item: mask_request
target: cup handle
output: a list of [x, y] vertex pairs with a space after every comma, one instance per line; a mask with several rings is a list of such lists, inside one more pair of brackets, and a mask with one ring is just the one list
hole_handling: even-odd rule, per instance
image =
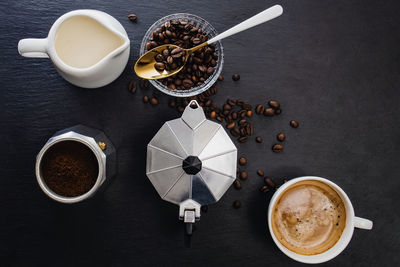
[[373, 226], [373, 222], [370, 220], [358, 217], [354, 217], [354, 227], [361, 229], [371, 230]]
[[41, 38], [43, 39], [37, 38], [26, 38], [28, 39], [23, 39], [19, 41], [18, 46], [18, 50], [19, 54], [25, 57], [42, 58], [48, 58], [47, 49], [48, 42], [47, 38]]

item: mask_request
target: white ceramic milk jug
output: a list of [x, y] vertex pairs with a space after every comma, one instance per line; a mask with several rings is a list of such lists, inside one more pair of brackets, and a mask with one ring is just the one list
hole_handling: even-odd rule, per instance
[[122, 25], [113, 17], [103, 12], [95, 10], [76, 10], [67, 13], [58, 18], [51, 28], [47, 37], [42, 39], [36, 39], [32, 38], [20, 40], [18, 44], [18, 50], [21, 55], [25, 57], [33, 57], [50, 58], [59, 72], [66, 80], [75, 85], [86, 88], [97, 88], [108, 84], [115, 80], [123, 71], [128, 61], [130, 50], [130, 42], [126, 32]]

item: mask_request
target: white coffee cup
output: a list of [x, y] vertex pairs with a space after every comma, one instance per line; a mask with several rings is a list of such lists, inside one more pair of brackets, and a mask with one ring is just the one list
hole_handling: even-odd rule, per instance
[[[129, 58], [130, 48], [130, 41], [124, 28], [114, 17], [104, 12], [96, 10], [83, 9], [81, 10], [75, 10], [67, 13], [58, 18], [51, 28], [47, 37], [42, 39], [38, 38], [21, 39], [18, 44], [18, 50], [21, 55], [25, 57], [46, 58], [50, 58], [56, 68], [62, 77], [71, 83], [80, 87], [87, 88], [96, 88], [107, 85], [119, 77], [125, 68]], [[57, 53], [55, 46], [55, 40], [56, 34], [62, 23], [73, 17], [87, 17], [96, 21], [122, 40], [124, 43], [95, 64], [89, 67], [83, 68], [79, 68], [71, 66], [63, 61]]]
[[[352, 204], [345, 192], [336, 184], [324, 178], [312, 176], [305, 176], [290, 180], [281, 186], [274, 194], [270, 202], [268, 212], [268, 223], [271, 236], [275, 243], [281, 251], [294, 260], [305, 263], [313, 264], [325, 262], [331, 260], [343, 251], [349, 243], [353, 234], [354, 228], [366, 229], [368, 230], [372, 229], [373, 221], [355, 216]], [[282, 245], [273, 232], [271, 220], [273, 209], [278, 199], [286, 189], [303, 180], [316, 180], [325, 183], [335, 190], [341, 198], [344, 204], [346, 212], [346, 224], [341, 236], [334, 246], [322, 253], [314, 255], [305, 255], [296, 253], [290, 250], [283, 245]]]

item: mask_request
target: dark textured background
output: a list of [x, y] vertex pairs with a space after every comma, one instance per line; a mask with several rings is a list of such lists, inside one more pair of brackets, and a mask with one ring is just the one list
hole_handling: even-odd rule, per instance
[[[392, 266], [400, 264], [400, 176], [399, 150], [400, 146], [400, 8], [399, 1], [281, 1], [285, 14], [276, 20], [224, 40], [225, 62], [223, 74], [227, 78], [218, 85], [219, 92], [214, 101], [221, 103], [228, 97], [240, 97], [254, 104], [277, 98], [283, 105], [283, 113], [278, 117], [252, 119], [256, 124], [256, 133], [265, 139], [261, 146], [253, 141], [238, 146], [239, 154], [248, 157], [249, 178], [240, 192], [231, 188], [217, 204], [211, 206], [198, 223], [191, 250], [183, 247], [182, 225], [178, 218], [178, 207], [161, 200], [145, 175], [145, 161], [146, 145], [165, 121], [178, 117], [178, 113], [167, 106], [168, 97], [163, 97], [157, 108], [141, 103], [142, 95], [152, 93], [140, 89], [134, 96], [127, 91], [127, 83], [135, 77], [132, 70], [143, 34], [155, 20], [172, 13], [189, 12], [205, 18], [220, 32], [278, 2], [274, 1], [60, 1], [0, 1], [1, 60], [0, 65], [0, 142], [2, 150], [0, 157], [0, 266], [139, 266], [143, 265], [280, 266], [297, 264], [278, 250], [267, 231], [266, 218], [268, 202], [272, 194], [265, 196], [257, 192], [263, 181], [254, 174], [259, 167], [277, 181], [304, 175], [316, 175], [329, 178], [344, 189], [352, 201], [357, 215], [374, 220], [373, 231], [356, 230], [351, 242], [345, 251], [325, 266]], [[130, 61], [124, 73], [113, 84], [92, 91], [71, 86], [59, 76], [48, 59], [26, 59], [17, 54], [18, 39], [30, 37], [45, 37], [53, 22], [64, 13], [79, 8], [99, 9], [112, 15], [123, 24], [132, 42]], [[83, 203], [72, 205], [62, 205], [47, 198], [39, 189], [34, 176], [35, 156], [50, 136], [56, 131], [80, 123], [102, 129], [114, 143], [118, 151], [119, 172], [106, 191]], [[287, 134], [284, 153], [274, 155], [270, 149], [276, 134], [281, 131]], [[299, 129], [291, 129], [287, 122], [294, 118], [302, 124]], [[241, 209], [235, 210], [230, 206], [236, 198], [244, 203]], [[138, 14], [138, 23], [131, 23], [126, 17], [131, 12]], [[241, 80], [235, 83], [229, 77], [234, 73], [241, 73]]]

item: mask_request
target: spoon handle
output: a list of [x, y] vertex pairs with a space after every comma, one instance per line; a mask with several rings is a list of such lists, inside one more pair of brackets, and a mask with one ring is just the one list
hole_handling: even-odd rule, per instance
[[279, 5], [275, 5], [271, 7], [248, 19], [233, 27], [214, 37], [208, 41], [206, 42], [209, 44], [213, 43], [230, 36], [258, 25], [273, 19], [279, 16], [283, 13], [283, 8]]

